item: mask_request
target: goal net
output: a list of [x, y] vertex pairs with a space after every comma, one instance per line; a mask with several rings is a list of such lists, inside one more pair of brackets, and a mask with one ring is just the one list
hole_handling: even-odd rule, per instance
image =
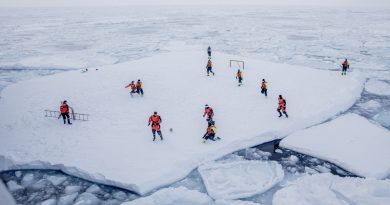
[[229, 62], [230, 68], [242, 69], [245, 69], [245, 66], [244, 61], [236, 60], [230, 60], [230, 64]]

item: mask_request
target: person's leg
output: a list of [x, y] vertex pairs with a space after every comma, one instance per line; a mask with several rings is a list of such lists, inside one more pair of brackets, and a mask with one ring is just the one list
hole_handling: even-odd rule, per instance
[[63, 117], [64, 124], [66, 124], [66, 117], [65, 113], [61, 113], [62, 119]]
[[215, 133], [211, 134], [210, 133], [210, 138], [212, 141], [216, 141], [215, 137]]
[[163, 140], [163, 137], [161, 131], [159, 131], [161, 130], [157, 131], [158, 135], [159, 135], [161, 140]]
[[67, 120], [68, 124], [73, 124], [70, 122], [70, 118], [69, 113], [66, 113]]
[[267, 98], [267, 89], [265, 89], [264, 93]]
[[141, 87], [140, 91], [141, 95], [144, 95], [143, 89]]
[[277, 110], [279, 114], [279, 117], [282, 117], [282, 114], [279, 107]]
[[282, 110], [286, 117], [288, 118], [288, 114], [286, 112], [286, 107], [283, 107]]
[[207, 76], [209, 76], [210, 70], [210, 68], [207, 68]]
[[155, 141], [155, 136], [156, 130], [154, 129], [152, 129], [153, 137], [153, 141]]

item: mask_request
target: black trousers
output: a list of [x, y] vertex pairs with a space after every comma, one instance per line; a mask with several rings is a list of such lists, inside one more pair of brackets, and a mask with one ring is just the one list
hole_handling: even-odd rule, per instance
[[266, 88], [262, 88], [261, 91], [262, 94], [266, 94], [264, 95], [267, 96], [267, 89]]
[[66, 119], [70, 119], [69, 112], [65, 112], [67, 113], [61, 113], [62, 117], [64, 120], [65, 122]]
[[144, 93], [142, 88], [138, 89], [135, 91], [139, 94], [143, 95]]
[[215, 137], [215, 133], [209, 134], [206, 133], [203, 138], [206, 140], [211, 139], [209, 140], [216, 141]]
[[65, 112], [67, 113], [61, 113], [61, 115], [64, 121], [64, 124], [66, 124], [66, 118], [69, 125], [70, 123], [71, 125], [70, 120], [69, 112]]

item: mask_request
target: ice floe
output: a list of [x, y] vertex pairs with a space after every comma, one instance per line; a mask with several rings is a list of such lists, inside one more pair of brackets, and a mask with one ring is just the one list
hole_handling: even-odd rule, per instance
[[366, 177], [372, 177], [380, 179], [385, 178], [390, 174], [390, 143], [390, 132], [382, 127], [371, 123], [367, 119], [355, 114], [347, 114], [327, 123], [312, 127], [308, 129], [295, 132], [281, 141], [280, 146], [299, 152], [329, 161], [355, 174]]
[[386, 205], [390, 204], [390, 180], [382, 180], [346, 177], [340, 177], [330, 174], [317, 174], [315, 175], [307, 176], [303, 177], [288, 185], [274, 194], [272, 202], [273, 205], [284, 205], [288, 204], [293, 205], [348, 205], [352, 204], [357, 205], [368, 205], [372, 204], [379, 205]]
[[[131, 62], [92, 69], [88, 72], [82, 74], [78, 71], [71, 71], [51, 76], [41, 77], [11, 85], [3, 90], [0, 102], [0, 111], [5, 117], [0, 119], [0, 157], [0, 170], [40, 168], [60, 169], [69, 174], [97, 182], [117, 186], [143, 194], [183, 178], [195, 168], [203, 163], [214, 160], [232, 152], [285, 136], [295, 131], [321, 122], [351, 107], [360, 96], [363, 86], [364, 80], [358, 72], [353, 72], [346, 76], [340, 76], [338, 72], [316, 70], [308, 68], [260, 61], [237, 56], [213, 53], [215, 76], [206, 76], [205, 67], [207, 53], [182, 48], [177, 52], [170, 52]], [[76, 112], [90, 114], [90, 120], [86, 122], [75, 121], [71, 126], [63, 124], [61, 120], [43, 117], [45, 109], [58, 110], [60, 102], [66, 99]], [[203, 144], [201, 139], [207, 124], [202, 116], [205, 103], [211, 105], [214, 109], [218, 135], [223, 139], [219, 142]], [[153, 142], [150, 129], [147, 125], [147, 119], [154, 111], [158, 111], [163, 118], [162, 131], [165, 137], [164, 141]], [[229, 67], [229, 59], [240, 59], [245, 61], [244, 85], [238, 87], [234, 77], [239, 66]], [[132, 80], [141, 79], [144, 83], [145, 97], [131, 96], [124, 87]], [[280, 93], [286, 98], [290, 119], [281, 119], [276, 116], [277, 97]], [[269, 82], [269, 95], [267, 99], [259, 93], [260, 81], [263, 77]]]
[[281, 165], [274, 161], [243, 161], [219, 162], [210, 163], [200, 166], [198, 169], [202, 177], [204, 183], [210, 196], [216, 199], [236, 199], [249, 197], [266, 191], [281, 181], [284, 177], [284, 172]]

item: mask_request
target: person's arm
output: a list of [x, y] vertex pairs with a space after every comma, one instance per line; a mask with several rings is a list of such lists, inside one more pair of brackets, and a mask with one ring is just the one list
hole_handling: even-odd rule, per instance
[[150, 116], [148, 123], [148, 127], [149, 126], [152, 120]]

